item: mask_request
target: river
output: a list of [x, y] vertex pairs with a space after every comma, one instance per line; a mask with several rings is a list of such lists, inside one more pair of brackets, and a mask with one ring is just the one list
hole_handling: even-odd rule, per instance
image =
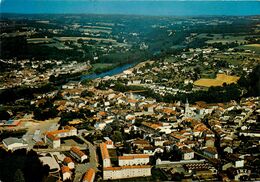
[[80, 80], [82, 81], [86, 79], [91, 79], [102, 78], [107, 76], [111, 76], [119, 74], [128, 69], [134, 66], [135, 65], [137, 64], [135, 63], [130, 63], [132, 64], [127, 64], [120, 66], [108, 71], [98, 74], [95, 73], [91, 74], [82, 75]]

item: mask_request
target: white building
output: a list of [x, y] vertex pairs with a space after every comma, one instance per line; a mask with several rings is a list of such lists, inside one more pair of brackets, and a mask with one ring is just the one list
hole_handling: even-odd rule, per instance
[[60, 143], [60, 138], [53, 136], [55, 135], [50, 134], [46, 134], [45, 137], [45, 143], [53, 148], [57, 148], [60, 147], [61, 141]]
[[119, 156], [118, 158], [119, 166], [125, 166], [142, 165], [147, 165], [149, 162], [149, 155], [147, 154], [134, 154], [130, 155], [132, 154], [126, 155], [126, 154], [123, 156]]
[[103, 167], [107, 167], [111, 166], [111, 162], [107, 147], [107, 144], [105, 143], [101, 143], [100, 146], [101, 154], [103, 162]]
[[130, 178], [136, 177], [140, 177], [151, 176], [151, 166], [147, 165], [143, 166], [131, 166], [113, 167], [107, 167], [103, 168], [103, 179], [106, 180]]
[[65, 157], [63, 161], [64, 164], [70, 168], [68, 169], [74, 169], [75, 168], [75, 164], [74, 163], [70, 157]]
[[155, 139], [154, 140], [154, 145], [157, 146], [163, 146], [163, 145], [165, 141], [165, 140], [161, 138], [157, 138]]
[[85, 162], [83, 161], [86, 160], [88, 158], [86, 154], [83, 152], [77, 147], [71, 147], [70, 152], [73, 157], [77, 160], [81, 162]]
[[63, 181], [71, 179], [71, 176], [72, 174], [68, 166], [63, 166], [61, 167], [62, 177]]
[[102, 121], [103, 122], [95, 122], [97, 123], [93, 126], [98, 130], [103, 130], [105, 128], [106, 124], [106, 123]]
[[43, 164], [44, 165], [48, 165], [50, 168], [50, 173], [56, 173], [60, 171], [60, 167], [58, 163], [57, 162], [54, 157], [46, 156], [42, 157], [39, 157], [39, 159]]
[[61, 144], [60, 139], [61, 138], [69, 137], [72, 136], [76, 136], [77, 134], [77, 129], [75, 127], [69, 126], [65, 126], [63, 130], [59, 130], [48, 132], [46, 134], [44, 140], [45, 138], [45, 143], [52, 147], [52, 148], [56, 148], [60, 147]]
[[[130, 154], [123, 156], [118, 157], [119, 163], [120, 167], [113, 167], [111, 166], [111, 162], [106, 143], [102, 143], [101, 142], [100, 147], [103, 163], [103, 180], [115, 179], [119, 179], [130, 178], [136, 177], [151, 176], [151, 166], [149, 165], [140, 165], [143, 164], [148, 164], [149, 162], [149, 155], [143, 154], [134, 154]], [[128, 166], [130, 165], [136, 165], [134, 166]]]
[[181, 152], [183, 161], [184, 160], [190, 160], [194, 158], [194, 154], [193, 150], [187, 147], [184, 147], [178, 150], [182, 151]]
[[5, 148], [8, 150], [14, 151], [18, 149], [28, 149], [28, 144], [22, 139], [15, 138], [11, 137], [7, 138], [2, 141]]
[[229, 146], [228, 145], [225, 149], [224, 147], [224, 152], [231, 153], [233, 153], [233, 149]]
[[112, 140], [108, 137], [104, 137], [104, 138], [106, 141], [105, 142], [107, 146], [108, 149], [110, 149], [114, 148], [114, 144]]

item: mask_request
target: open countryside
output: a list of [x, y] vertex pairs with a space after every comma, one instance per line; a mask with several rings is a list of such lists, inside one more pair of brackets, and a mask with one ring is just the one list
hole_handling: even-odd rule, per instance
[[217, 77], [214, 79], [200, 79], [194, 82], [194, 85], [204, 87], [218, 86], [222, 86], [224, 83], [229, 84], [234, 83], [238, 81], [240, 77], [235, 76], [231, 76], [224, 74], [217, 74]]

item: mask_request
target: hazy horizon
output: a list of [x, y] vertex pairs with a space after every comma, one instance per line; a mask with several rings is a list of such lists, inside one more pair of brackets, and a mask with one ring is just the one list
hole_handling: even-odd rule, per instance
[[141, 15], [184, 16], [218, 15], [237, 16], [260, 15], [260, 1], [243, 0], [245, 1], [237, 0], [230, 0], [228, 1], [224, 0], [220, 1], [210, 0], [16, 0], [10, 1], [6, 0], [2, 0], [0, 12], [3, 13], [32, 14], [110, 14]]

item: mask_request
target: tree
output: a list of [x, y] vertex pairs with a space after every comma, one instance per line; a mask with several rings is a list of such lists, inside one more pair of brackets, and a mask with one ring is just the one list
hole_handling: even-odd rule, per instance
[[172, 175], [172, 180], [175, 181], [180, 181], [184, 178], [184, 174], [183, 173], [179, 173], [177, 172]]
[[113, 130], [111, 126], [109, 125], [108, 125], [104, 128], [103, 132], [105, 136], [109, 136]]
[[94, 95], [94, 93], [90, 91], [86, 90], [84, 90], [83, 92], [82, 90], [81, 97], [93, 97]]
[[6, 120], [10, 119], [11, 115], [5, 110], [2, 108], [0, 108], [0, 119], [5, 120]]
[[23, 172], [22, 173], [21, 169], [17, 169], [14, 175], [14, 182], [25, 182], [25, 180]]
[[119, 131], [115, 131], [113, 135], [112, 136], [113, 141], [116, 142], [121, 142], [123, 139], [122, 133]]

